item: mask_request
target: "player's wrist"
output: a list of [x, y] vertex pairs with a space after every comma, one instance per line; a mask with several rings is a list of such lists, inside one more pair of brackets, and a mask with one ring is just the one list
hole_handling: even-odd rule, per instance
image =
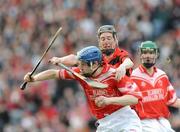
[[59, 58], [58, 61], [58, 63], [63, 63], [64, 62], [64, 58]]
[[107, 98], [106, 99], [105, 104], [108, 105], [114, 104], [113, 103], [113, 98], [111, 97]]
[[30, 76], [30, 80], [31, 82], [35, 82], [35, 77], [34, 76]]
[[119, 66], [121, 67], [125, 69], [126, 69], [126, 64], [123, 64], [123, 63]]

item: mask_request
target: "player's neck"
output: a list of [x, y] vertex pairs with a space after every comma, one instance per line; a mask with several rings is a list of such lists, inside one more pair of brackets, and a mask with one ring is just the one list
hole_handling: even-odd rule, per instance
[[150, 68], [146, 68], [146, 70], [149, 75], [153, 75], [154, 71], [154, 68], [152, 67]]

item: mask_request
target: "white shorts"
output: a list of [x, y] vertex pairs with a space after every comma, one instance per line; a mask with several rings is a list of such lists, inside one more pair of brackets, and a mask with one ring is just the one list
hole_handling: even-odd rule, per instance
[[147, 119], [141, 120], [142, 128], [143, 132], [175, 132], [171, 127], [170, 123], [169, 122], [166, 118], [161, 118], [157, 119]]
[[96, 132], [142, 132], [142, 129], [140, 120], [135, 111], [130, 108], [130, 106], [126, 106], [105, 117], [97, 121], [98, 125], [97, 130]]

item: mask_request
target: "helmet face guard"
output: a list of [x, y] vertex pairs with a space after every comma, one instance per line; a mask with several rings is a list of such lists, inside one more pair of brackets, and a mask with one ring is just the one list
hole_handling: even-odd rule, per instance
[[144, 67], [149, 68], [151, 68], [156, 62], [156, 60], [158, 56], [158, 48], [156, 44], [157, 43], [155, 43], [151, 41], [144, 41], [146, 42], [142, 42], [139, 48], [140, 51], [141, 61]]
[[[98, 33], [97, 33], [99, 41], [99, 48], [101, 49], [102, 53], [106, 55], [106, 56], [110, 56], [114, 51], [115, 50], [113, 44], [114, 46], [115, 42], [111, 42], [115, 40], [116, 41], [117, 40], [116, 35], [116, 31], [113, 25], [104, 25], [102, 26], [98, 29]], [[101, 42], [101, 34], [103, 33], [108, 33], [112, 34], [113, 40], [108, 40], [108, 43], [106, 40], [106, 44], [104, 43], [105, 42]], [[105, 47], [101, 45], [103, 45], [103, 43], [106, 45], [107, 45], [107, 44], [111, 46], [106, 46]], [[106, 47], [110, 47], [108, 48], [104, 48]]]
[[101, 26], [98, 30], [98, 34], [97, 32], [98, 36], [98, 39], [102, 33], [107, 32], [114, 34], [113, 35], [114, 38], [116, 34], [116, 31], [113, 25], [105, 25]]

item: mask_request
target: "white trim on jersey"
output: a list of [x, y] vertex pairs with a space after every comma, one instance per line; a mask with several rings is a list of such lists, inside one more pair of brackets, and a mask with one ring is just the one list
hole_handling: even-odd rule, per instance
[[115, 75], [115, 74], [114, 75], [114, 77], [112, 73], [114, 73], [115, 73], [115, 69], [114, 68], [110, 68], [109, 71], [99, 76], [96, 80], [99, 82], [103, 81], [101, 82], [103, 82], [112, 78], [114, 81]]
[[65, 70], [65, 69], [60, 69], [61, 74], [59, 74], [59, 75], [61, 79], [65, 79], [65, 71], [67, 72], [69, 76], [73, 79], [75, 79], [74, 75], [70, 72]]
[[134, 70], [133, 71], [131, 77], [132, 79], [136, 79], [144, 81], [150, 84], [154, 87], [157, 82], [158, 81], [162, 78], [164, 77], [168, 79], [168, 78], [165, 72], [157, 68], [157, 71], [155, 75], [154, 73], [154, 77], [151, 77], [147, 74], [143, 72], [145, 74], [142, 74], [141, 67], [139, 67]]
[[132, 74], [131, 79], [135, 79], [145, 81], [143, 82], [150, 83], [152, 85], [153, 85], [149, 80], [142, 77], [133, 76]]
[[173, 98], [172, 98], [165, 104], [169, 105], [173, 103], [174, 103], [177, 98], [176, 94], [173, 94]]
[[171, 85], [170, 85], [167, 87], [168, 91], [174, 90], [173, 86]]

